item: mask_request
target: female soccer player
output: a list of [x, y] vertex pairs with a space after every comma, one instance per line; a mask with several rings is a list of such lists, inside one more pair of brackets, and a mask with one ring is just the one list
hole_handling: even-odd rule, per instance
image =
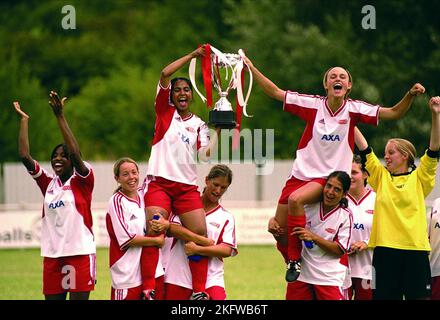
[[420, 299], [428, 299], [431, 279], [429, 260], [428, 256], [430, 248], [427, 230], [425, 199], [433, 189], [438, 162], [440, 143], [440, 97], [432, 97], [429, 102], [432, 119], [431, 135], [428, 149], [422, 157], [419, 167], [415, 167], [416, 149], [408, 140], [395, 138], [388, 140], [385, 149], [385, 156], [386, 168], [382, 165], [359, 130], [355, 131], [355, 142], [366, 162], [365, 166], [370, 175], [368, 181], [377, 195], [373, 218], [373, 223], [369, 246], [374, 248], [373, 257], [373, 265], [375, 272], [375, 285], [373, 291], [373, 299], [377, 300], [390, 299]]
[[372, 300], [372, 294], [371, 284], [372, 274], [372, 249], [367, 247], [370, 238], [376, 195], [374, 191], [366, 187], [367, 183], [368, 172], [363, 167], [360, 155], [354, 155], [353, 160], [351, 174], [351, 185], [347, 197], [348, 203], [348, 207], [351, 211], [353, 216], [353, 224], [349, 255], [349, 265], [351, 281], [352, 284], [348, 291], [348, 299], [361, 300]]
[[18, 102], [13, 103], [16, 112], [21, 116], [19, 138], [19, 154], [24, 165], [39, 187], [44, 197], [42, 218], [41, 253], [43, 257], [43, 292], [47, 300], [65, 300], [69, 291], [71, 300], [87, 300], [95, 284], [95, 256], [96, 250], [92, 226], [91, 202], [94, 183], [94, 175], [91, 166], [82, 160], [79, 146], [64, 116], [64, 110], [66, 97], [60, 99], [56, 91], [51, 91], [49, 95], [49, 103], [53, 111], [65, 143], [57, 145], [51, 153], [51, 164], [55, 175], [50, 174], [40, 166], [38, 162], [31, 157], [28, 136], [28, 124], [29, 116], [22, 111]]
[[347, 258], [351, 236], [352, 222], [352, 216], [351, 211], [347, 209], [347, 201], [345, 197], [350, 187], [350, 176], [344, 171], [335, 171], [329, 175], [322, 193], [322, 201], [305, 207], [307, 219], [306, 227], [295, 227], [292, 232], [302, 241], [308, 241], [313, 244], [310, 248], [304, 247], [301, 254], [302, 260], [302, 269], [298, 280], [287, 284], [286, 300], [344, 300], [342, 286], [346, 276], [348, 263]]
[[[145, 216], [144, 193], [144, 186], [139, 187], [139, 171], [137, 163], [133, 160], [129, 158], [120, 158], [114, 165], [114, 177], [119, 186], [109, 201], [106, 219], [106, 224], [110, 239], [110, 247], [109, 251], [110, 261], [110, 270], [112, 283], [111, 296], [111, 300], [129, 300], [152, 299], [159, 300], [162, 295], [163, 279], [164, 272], [161, 263], [157, 263], [157, 270], [155, 270], [156, 286], [154, 290], [147, 296], [143, 295], [142, 285], [143, 281], [142, 274], [142, 260], [141, 262], [142, 248], [145, 246], [161, 247], [164, 242], [164, 236], [150, 237], [145, 236], [146, 223]], [[143, 257], [148, 260], [148, 255]]]
[[[211, 300], [226, 300], [226, 295], [224, 277], [224, 266], [223, 259], [237, 254], [237, 247], [235, 235], [235, 224], [234, 217], [220, 205], [219, 201], [230, 185], [232, 181], [232, 172], [226, 165], [216, 165], [210, 171], [208, 175], [205, 179], [206, 185], [201, 198], [205, 208], [208, 231], [208, 238], [214, 242], [210, 245], [199, 245], [194, 242], [190, 241], [186, 243], [181, 240], [175, 239], [171, 248], [168, 260], [165, 278], [165, 285], [166, 299], [173, 300], [186, 300], [191, 299], [192, 285], [191, 274], [188, 262], [187, 255], [201, 255], [209, 258], [206, 290]], [[174, 228], [177, 228], [180, 223], [179, 216], [175, 215], [171, 220], [170, 231], [172, 235], [179, 236]]]
[[[210, 138], [208, 127], [202, 120], [190, 111], [190, 105], [193, 99], [192, 87], [190, 81], [184, 78], [175, 78], [170, 81], [170, 77], [193, 58], [205, 55], [205, 47], [202, 46], [192, 52], [167, 65], [162, 71], [157, 90], [155, 105], [156, 116], [154, 137], [147, 171], [147, 175], [150, 179], [147, 191], [145, 195], [145, 201], [148, 221], [151, 221], [154, 215], [159, 214], [168, 219], [170, 212], [178, 215], [183, 225], [191, 231], [200, 235], [206, 235], [206, 227], [205, 214], [197, 187], [196, 156], [204, 160], [210, 157], [212, 150], [216, 143], [219, 130]], [[202, 257], [198, 261], [190, 260], [190, 264], [193, 282], [194, 297], [208, 298], [205, 289], [208, 261], [207, 257]], [[158, 248], [152, 247], [145, 247], [144, 252], [150, 256], [150, 272], [155, 269], [159, 253]], [[154, 289], [154, 284], [151, 280], [150, 290]]]
[[339, 170], [347, 172], [351, 171], [351, 154], [354, 148], [354, 128], [357, 123], [366, 123], [377, 126], [379, 119], [399, 119], [404, 115], [410, 106], [415, 96], [422, 94], [425, 90], [423, 86], [417, 83], [406, 93], [400, 102], [390, 108], [376, 106], [360, 101], [348, 99], [353, 83], [350, 73], [342, 67], [335, 67], [328, 69], [323, 78], [323, 84], [327, 97], [306, 95], [281, 89], [259, 71], [248, 58], [245, 58], [256, 80], [268, 96], [283, 102], [284, 110], [297, 116], [306, 121], [306, 127], [299, 143], [293, 168], [279, 199], [275, 215], [275, 219], [270, 221], [269, 230], [273, 229], [272, 222], [276, 222], [282, 230], [287, 230], [282, 234], [274, 233], [278, 248], [288, 263], [286, 277], [287, 282], [295, 281], [299, 275], [301, 269], [300, 262], [301, 242], [297, 237], [287, 236], [292, 234], [292, 229], [296, 227], [304, 227], [306, 220], [304, 214], [304, 204], [310, 204], [319, 201], [326, 178], [331, 172]]

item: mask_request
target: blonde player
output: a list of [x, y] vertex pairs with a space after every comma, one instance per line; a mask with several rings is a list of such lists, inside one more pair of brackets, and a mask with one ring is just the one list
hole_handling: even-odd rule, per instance
[[371, 284], [372, 274], [372, 251], [368, 246], [371, 232], [376, 195], [374, 191], [366, 187], [368, 174], [366, 170], [362, 167], [362, 161], [360, 155], [354, 155], [353, 160], [351, 174], [351, 185], [347, 197], [348, 203], [348, 207], [351, 211], [353, 216], [353, 224], [349, 255], [349, 263], [351, 282], [352, 284], [348, 294], [348, 299], [361, 300], [372, 300], [372, 294]]
[[[226, 295], [224, 277], [224, 268], [223, 259], [237, 254], [237, 248], [235, 234], [235, 226], [234, 217], [219, 204], [219, 200], [232, 182], [232, 172], [226, 165], [216, 165], [210, 171], [205, 180], [206, 185], [201, 198], [206, 212], [206, 216], [208, 231], [208, 238], [213, 241], [212, 245], [208, 246], [199, 245], [194, 242], [190, 241], [186, 243], [181, 240], [175, 239], [171, 247], [168, 259], [165, 277], [165, 285], [166, 299], [173, 300], [187, 300], [192, 298], [192, 281], [187, 256], [196, 254], [209, 257], [206, 290], [209, 295], [211, 300], [226, 300]], [[171, 220], [170, 231], [175, 234], [172, 229], [176, 228], [176, 224], [180, 224], [180, 220], [178, 216], [174, 215]]]
[[[256, 80], [267, 95], [283, 103], [283, 107], [285, 111], [293, 114], [306, 121], [306, 127], [299, 143], [296, 153], [296, 158], [289, 177], [279, 199], [274, 219], [280, 227], [274, 229], [273, 218], [269, 223], [269, 231], [274, 230], [277, 246], [287, 262], [286, 282], [295, 281], [299, 275], [301, 267], [300, 257], [302, 244], [297, 237], [290, 236], [294, 227], [304, 227], [306, 222], [304, 211], [304, 205], [318, 202], [321, 196], [326, 177], [332, 172], [338, 170], [350, 172], [351, 168], [351, 157], [354, 147], [354, 128], [357, 123], [365, 123], [377, 126], [379, 120], [398, 119], [402, 117], [409, 108], [415, 96], [425, 92], [424, 86], [416, 84], [404, 95], [403, 99], [391, 108], [386, 108], [347, 98], [353, 85], [351, 74], [347, 70], [341, 67], [330, 68], [323, 76], [323, 86], [327, 94], [325, 97], [321, 96], [308, 95], [282, 90], [266, 77], [247, 59], [248, 64]], [[286, 231], [280, 235], [279, 228]]]
[[302, 259], [301, 272], [297, 281], [288, 283], [286, 296], [286, 300], [344, 300], [342, 288], [346, 275], [348, 263], [347, 253], [351, 239], [352, 219], [351, 211], [347, 208], [346, 195], [350, 187], [350, 178], [346, 172], [336, 171], [329, 175], [322, 193], [322, 201], [312, 205], [305, 206], [307, 221], [307, 228], [297, 227], [292, 231], [301, 241], [308, 241], [312, 243], [311, 248], [303, 247], [301, 255]]
[[71, 300], [87, 300], [95, 284], [95, 255], [96, 251], [92, 225], [91, 202], [94, 183], [94, 176], [92, 168], [82, 160], [79, 146], [64, 116], [65, 97], [61, 100], [56, 92], [51, 91], [49, 95], [49, 101], [64, 139], [64, 144], [56, 145], [51, 154], [51, 165], [55, 175], [48, 174], [31, 156], [30, 152], [28, 134], [28, 115], [22, 111], [18, 102], [14, 102], [15, 111], [21, 116], [19, 138], [19, 154], [24, 165], [39, 186], [44, 198], [42, 217], [41, 248], [41, 254], [44, 258], [43, 263], [43, 292], [47, 300], [65, 300], [69, 291]]
[[385, 158], [386, 168], [382, 165], [357, 127], [355, 135], [356, 144], [365, 160], [365, 166], [369, 173], [368, 181], [377, 195], [374, 212], [372, 229], [369, 246], [374, 248], [373, 256], [374, 278], [373, 300], [395, 299], [397, 300], [425, 299], [429, 298], [431, 278], [429, 260], [429, 254], [430, 248], [426, 215], [425, 199], [433, 189], [438, 162], [440, 143], [440, 97], [434, 97], [429, 100], [432, 122], [429, 148], [421, 158], [419, 167], [415, 167], [416, 150], [412, 143], [404, 139], [395, 138], [388, 140], [385, 149]]
[[[144, 186], [139, 188], [139, 172], [137, 163], [133, 160], [129, 158], [121, 158], [114, 164], [114, 177], [119, 186], [109, 201], [106, 219], [106, 224], [110, 239], [110, 247], [109, 251], [110, 261], [110, 270], [112, 283], [111, 296], [111, 300], [125, 300], [158, 299], [161, 289], [157, 290], [160, 286], [160, 281], [156, 281], [157, 288], [147, 296], [143, 295], [142, 285], [143, 284], [141, 255], [143, 246], [148, 246], [161, 247], [164, 242], [164, 236], [154, 237], [148, 237], [144, 235], [146, 226], [144, 199]], [[160, 279], [164, 274], [160, 260], [155, 273], [155, 277]]]

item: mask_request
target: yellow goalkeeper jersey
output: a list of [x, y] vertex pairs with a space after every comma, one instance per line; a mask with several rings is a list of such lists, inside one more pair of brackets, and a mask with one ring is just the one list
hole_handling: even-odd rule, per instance
[[373, 247], [380, 246], [398, 249], [430, 251], [430, 245], [428, 240], [425, 199], [433, 189], [434, 185], [437, 165], [438, 161], [437, 158], [430, 158], [426, 153], [421, 157], [421, 161], [418, 167], [410, 173], [402, 175], [393, 176], [379, 161], [373, 151], [366, 155], [366, 168], [370, 174], [368, 182], [377, 194], [376, 198], [371, 235], [369, 243], [369, 247]]

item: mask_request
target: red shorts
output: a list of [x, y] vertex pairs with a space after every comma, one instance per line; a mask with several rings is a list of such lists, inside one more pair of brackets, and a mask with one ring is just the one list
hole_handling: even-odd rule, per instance
[[[165, 283], [165, 300], [189, 300], [192, 293], [192, 289], [190, 289], [169, 283]], [[226, 300], [226, 293], [224, 288], [219, 286], [213, 286], [206, 289], [206, 291], [209, 295], [211, 300]]]
[[144, 197], [146, 207], [155, 206], [165, 209], [168, 213], [172, 212], [178, 215], [188, 212], [203, 208], [203, 206], [197, 186], [172, 181], [159, 177], [155, 177], [155, 179], [148, 184], [148, 190]]
[[111, 288], [111, 300], [141, 300], [142, 296], [142, 285], [133, 288], [123, 289], [117, 289]]
[[43, 294], [46, 295], [59, 294], [67, 292], [89, 292], [94, 289], [96, 273], [96, 257], [94, 253], [89, 255], [70, 256], [55, 258], [44, 257], [43, 262]]
[[280, 197], [278, 201], [279, 204], [288, 204], [288, 199], [291, 194], [295, 191], [307, 184], [311, 182], [316, 182], [322, 185], [323, 186], [325, 186], [327, 179], [323, 178], [319, 178], [313, 179], [310, 181], [303, 181], [296, 178], [292, 176], [291, 178], [287, 180]]
[[354, 300], [372, 300], [372, 295], [371, 280], [364, 279], [358, 278], [351, 278], [352, 282], [352, 286], [348, 289], [348, 298], [350, 301], [353, 297], [354, 294]]
[[[117, 289], [111, 288], [111, 300], [142, 300], [142, 285], [136, 287], [125, 289]], [[161, 277], [156, 278], [155, 295], [155, 300], [164, 300], [164, 276], [159, 276]]]
[[319, 285], [311, 284], [300, 281], [295, 281], [287, 284], [286, 300], [345, 300], [343, 292], [341, 287], [335, 286], [323, 285]]

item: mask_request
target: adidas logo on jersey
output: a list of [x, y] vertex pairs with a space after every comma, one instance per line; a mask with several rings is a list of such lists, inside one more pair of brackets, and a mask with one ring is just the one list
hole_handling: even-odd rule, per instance
[[332, 228], [326, 228], [325, 231], [329, 232], [327, 233], [335, 234], [336, 232], [336, 230]]
[[322, 119], [318, 121], [318, 123], [322, 124], [326, 124], [325, 123], [324, 119]]
[[137, 219], [137, 217], [133, 214], [132, 214], [129, 220], [131, 221]]
[[439, 222], [436, 222], [435, 226], [433, 227], [436, 228], [440, 228], [440, 226]]
[[221, 227], [220, 226], [220, 224], [214, 222], [210, 222], [209, 224], [217, 228]]
[[339, 135], [330, 135], [330, 134], [328, 135], [324, 134], [321, 139], [321, 140], [330, 141], [340, 141], [340, 139]]

